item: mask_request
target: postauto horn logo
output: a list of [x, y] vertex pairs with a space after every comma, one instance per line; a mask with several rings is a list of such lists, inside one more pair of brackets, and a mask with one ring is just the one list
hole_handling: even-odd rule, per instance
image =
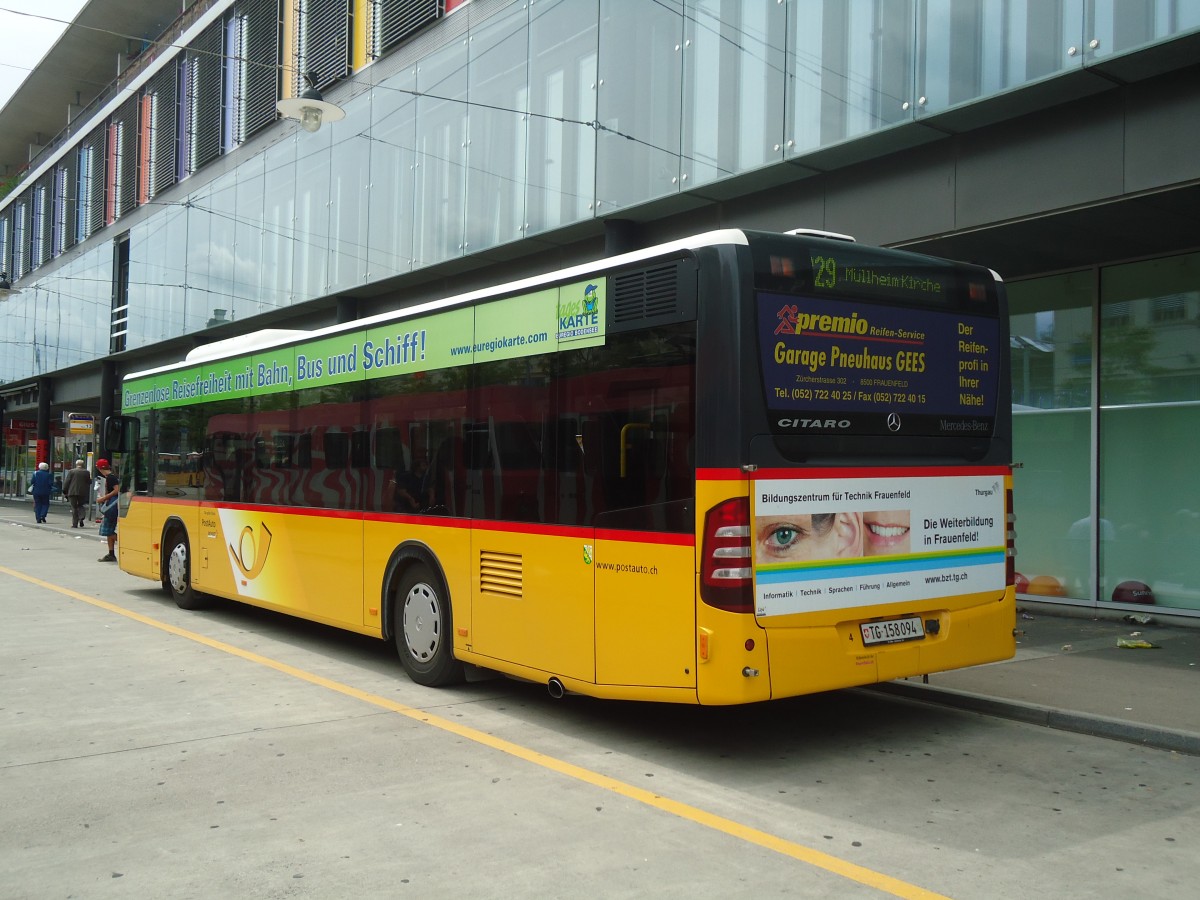
[[248, 525], [243, 528], [236, 548], [230, 543], [229, 549], [234, 560], [240, 570], [247, 579], [254, 579], [262, 572], [266, 563], [272, 539], [272, 534], [265, 524], [260, 522], [261, 535], [256, 542], [253, 528]]

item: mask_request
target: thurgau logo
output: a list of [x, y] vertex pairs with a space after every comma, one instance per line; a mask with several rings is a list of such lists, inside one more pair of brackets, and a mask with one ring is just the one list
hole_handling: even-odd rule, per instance
[[256, 539], [252, 526], [245, 526], [240, 535], [237, 549], [230, 543], [229, 550], [238, 567], [247, 579], [257, 578], [265, 567], [272, 540], [272, 534], [265, 524], [260, 522], [261, 535]]

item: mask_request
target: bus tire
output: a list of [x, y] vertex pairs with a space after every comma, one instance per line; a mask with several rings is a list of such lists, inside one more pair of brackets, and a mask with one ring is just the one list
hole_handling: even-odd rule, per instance
[[434, 687], [460, 682], [464, 676], [463, 664], [454, 657], [451, 608], [448, 591], [440, 578], [424, 563], [416, 562], [406, 568], [399, 582], [393, 605], [393, 637], [398, 654], [409, 677], [417, 684]]
[[171, 532], [163, 545], [168, 548], [164, 556], [162, 583], [164, 588], [173, 598], [179, 607], [186, 610], [200, 609], [205, 603], [205, 597], [191, 586], [190, 575], [191, 555], [189, 542], [185, 532], [178, 529]]

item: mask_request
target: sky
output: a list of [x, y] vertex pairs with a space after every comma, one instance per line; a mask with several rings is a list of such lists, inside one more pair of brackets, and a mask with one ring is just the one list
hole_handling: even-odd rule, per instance
[[28, 74], [41, 60], [58, 39], [67, 25], [17, 14], [30, 13], [50, 18], [71, 21], [85, 4], [86, 0], [0, 0], [0, 110], [4, 107]]

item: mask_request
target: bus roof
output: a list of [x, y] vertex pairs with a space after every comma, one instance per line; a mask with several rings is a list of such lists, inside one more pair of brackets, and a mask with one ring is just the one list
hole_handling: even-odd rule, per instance
[[525, 292], [545, 284], [581, 277], [600, 269], [629, 265], [679, 251], [719, 245], [748, 245], [747, 235], [740, 229], [720, 229], [614, 256], [598, 259], [559, 270], [503, 284], [451, 296], [315, 330], [267, 329], [203, 345], [191, 351], [183, 361], [128, 374], [122, 380], [135, 379], [170, 371], [200, 362], [252, 353], [305, 340], [312, 340], [467, 304], [493, 295]]

